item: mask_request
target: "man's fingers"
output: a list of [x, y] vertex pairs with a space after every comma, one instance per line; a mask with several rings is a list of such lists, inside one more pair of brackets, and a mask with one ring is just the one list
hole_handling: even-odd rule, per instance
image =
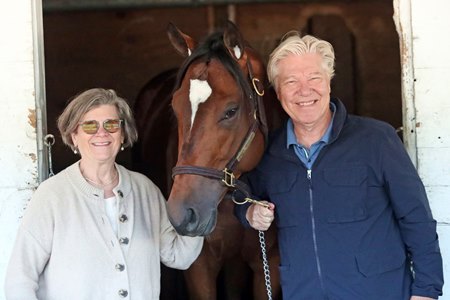
[[261, 230], [264, 231], [268, 229], [274, 219], [274, 211], [275, 205], [267, 201], [260, 201], [266, 203], [268, 207], [253, 203], [249, 208], [247, 212], [247, 219], [252, 227], [257, 230]]

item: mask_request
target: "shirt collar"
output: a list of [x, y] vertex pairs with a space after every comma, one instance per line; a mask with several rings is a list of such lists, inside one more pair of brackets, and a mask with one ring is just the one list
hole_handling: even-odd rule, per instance
[[[333, 125], [334, 118], [336, 110], [336, 105], [332, 102], [330, 102], [330, 109], [332, 112], [332, 117], [329, 125], [323, 136], [322, 136], [320, 140], [315, 143], [315, 144], [322, 143], [328, 144], [330, 138]], [[291, 118], [289, 118], [287, 124], [287, 142], [286, 147], [288, 148], [292, 145], [298, 145], [294, 130], [294, 126]]]

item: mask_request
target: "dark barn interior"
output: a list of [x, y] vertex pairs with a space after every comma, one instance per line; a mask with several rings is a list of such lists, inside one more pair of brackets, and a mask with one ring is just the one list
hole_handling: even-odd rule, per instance
[[[337, 61], [335, 77], [332, 82], [332, 95], [341, 98], [350, 113], [382, 119], [398, 129], [402, 124], [400, 57], [398, 37], [392, 17], [393, 9], [392, 0], [337, 1], [302, 0], [285, 2], [263, 1], [102, 1], [43, 0], [47, 115], [47, 132], [56, 135], [56, 142], [52, 149], [53, 171], [58, 172], [78, 159], [61, 141], [56, 126], [56, 118], [61, 113], [69, 99], [81, 91], [93, 87], [113, 88], [133, 106], [142, 87], [152, 78], [165, 71], [179, 66], [183, 60], [172, 47], [165, 32], [169, 21], [188, 34], [199, 39], [224, 24], [227, 19], [233, 20], [245, 38], [262, 56], [267, 63], [268, 55], [285, 33], [294, 29], [323, 38], [331, 42], [335, 48]], [[186, 299], [181, 272], [163, 270], [161, 299]], [[128, 168], [133, 169], [134, 154], [129, 148], [118, 155], [118, 162]], [[149, 170], [146, 174], [157, 183], [161, 182], [158, 171]], [[166, 151], [163, 142], [155, 140], [153, 151]]]

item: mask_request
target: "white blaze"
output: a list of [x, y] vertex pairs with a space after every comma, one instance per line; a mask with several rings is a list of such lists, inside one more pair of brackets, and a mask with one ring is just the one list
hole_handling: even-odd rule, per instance
[[191, 112], [192, 110], [191, 119], [191, 128], [192, 128], [194, 121], [196, 113], [198, 109], [199, 104], [204, 102], [208, 99], [212, 92], [211, 88], [206, 80], [202, 80], [194, 79], [195, 80], [190, 80], [190, 88], [189, 97], [191, 104]]

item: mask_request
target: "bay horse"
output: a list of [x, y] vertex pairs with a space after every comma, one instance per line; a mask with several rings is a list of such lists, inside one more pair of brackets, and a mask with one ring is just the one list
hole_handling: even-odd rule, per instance
[[[217, 207], [217, 223], [214, 230], [206, 237], [204, 247], [199, 257], [190, 269], [184, 272], [185, 284], [178, 271], [162, 266], [161, 271], [161, 300], [186, 299], [185, 290], [187, 286], [191, 299], [217, 299], [243, 299], [264, 299], [264, 281], [260, 255], [259, 242], [256, 231], [244, 229], [233, 216], [231, 201], [224, 200]], [[172, 93], [177, 81], [177, 69], [171, 69], [154, 77], [141, 89], [135, 101], [134, 110], [140, 139], [133, 148], [133, 169], [147, 175], [160, 187], [164, 195], [168, 197], [172, 183], [171, 171], [177, 160], [177, 146], [178, 136], [175, 116], [171, 107]], [[267, 124], [269, 128], [275, 128], [285, 121], [286, 116], [277, 101], [273, 89], [266, 89], [264, 96]], [[270, 229], [267, 248], [269, 258], [274, 300], [279, 295], [278, 270], [278, 254], [275, 235]], [[168, 35], [175, 47], [183, 56], [188, 57], [197, 43], [174, 26], [169, 24]], [[264, 81], [263, 65], [253, 49], [242, 46], [243, 41], [240, 40], [240, 46], [247, 58], [252, 60], [253, 73]], [[249, 269], [253, 271], [253, 291], [247, 287], [250, 276]], [[227, 33], [235, 32], [237, 37], [241, 39], [237, 29], [232, 26]], [[214, 39], [223, 39], [223, 34], [217, 33]], [[264, 151], [261, 142], [257, 152]], [[248, 103], [240, 110], [249, 109]], [[253, 148], [247, 155], [252, 155]], [[245, 82], [243, 76], [240, 81]], [[208, 152], [201, 155], [210, 155]], [[242, 72], [236, 68], [236, 72]], [[226, 60], [235, 59], [231, 57]]]
[[[172, 105], [178, 124], [178, 154], [176, 166], [173, 170], [173, 182], [167, 205], [170, 222], [180, 234], [191, 236], [205, 236], [205, 244], [199, 257], [186, 273], [186, 281], [191, 299], [217, 299], [216, 279], [223, 265], [240, 261], [246, 262], [253, 272], [253, 299], [267, 299], [258, 233], [252, 229], [244, 229], [233, 214], [233, 202], [224, 199], [228, 192], [235, 190], [241, 175], [254, 168], [261, 158], [265, 149], [268, 127], [262, 96], [264, 92], [265, 74], [265, 66], [256, 51], [247, 45], [236, 26], [228, 20], [225, 30], [210, 34], [200, 45], [191, 37], [169, 23], [168, 36], [173, 46], [185, 59], [179, 71], [172, 99]], [[273, 296], [275, 300], [280, 294], [279, 275], [278, 271], [279, 257], [275, 232], [273, 226], [266, 232], [267, 254], [269, 259]], [[227, 289], [228, 294], [226, 299], [241, 299], [238, 291]], [[240, 284], [227, 282], [227, 288]], [[238, 277], [243, 277], [241, 272]]]

